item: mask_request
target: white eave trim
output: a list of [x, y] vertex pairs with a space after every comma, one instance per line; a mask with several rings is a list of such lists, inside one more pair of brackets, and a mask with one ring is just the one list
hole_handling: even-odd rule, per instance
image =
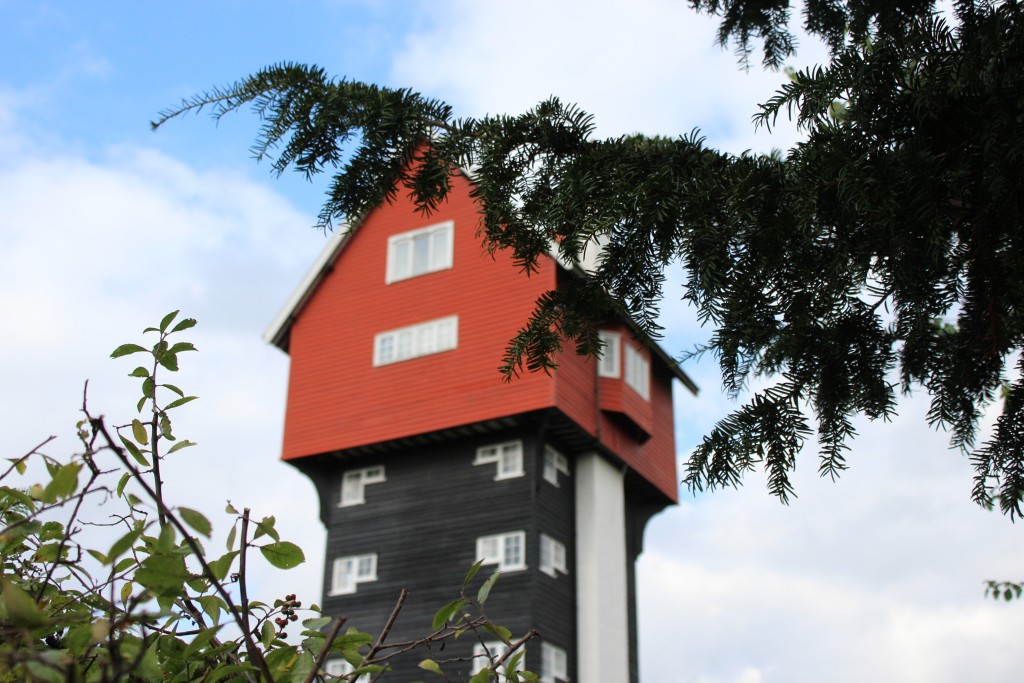
[[263, 337], [265, 342], [277, 346], [283, 350], [287, 350], [286, 340], [292, 323], [307, 300], [323, 278], [330, 270], [354, 230], [354, 226], [346, 224], [338, 227], [275, 318], [265, 331]]

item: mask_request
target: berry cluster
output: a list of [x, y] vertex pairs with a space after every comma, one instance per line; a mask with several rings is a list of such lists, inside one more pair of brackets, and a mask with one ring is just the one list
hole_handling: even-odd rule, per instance
[[295, 612], [295, 609], [300, 608], [302, 603], [296, 599], [296, 594], [290, 594], [285, 596], [284, 601], [277, 601], [277, 606], [282, 606], [281, 615], [274, 620], [279, 629], [278, 638], [284, 638], [288, 637], [284, 630], [289, 622], [294, 622], [298, 620], [298, 616]]

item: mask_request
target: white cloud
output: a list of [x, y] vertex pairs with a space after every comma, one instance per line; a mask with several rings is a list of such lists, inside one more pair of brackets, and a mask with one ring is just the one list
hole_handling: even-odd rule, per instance
[[[737, 153], [749, 148], [765, 151], [794, 138], [784, 125], [779, 136], [754, 135], [751, 118], [758, 110], [756, 105], [771, 96], [786, 76], [755, 67], [746, 72], [739, 68], [734, 54], [714, 44], [716, 21], [694, 12], [685, 3], [668, 0], [645, 0], [628, 4], [608, 2], [545, 2], [534, 0], [511, 4], [451, 0], [430, 5], [431, 29], [412, 35], [395, 59], [391, 80], [448, 100], [457, 106], [457, 114], [518, 113], [553, 94], [595, 115], [599, 135], [618, 135], [639, 132], [675, 136], [700, 127], [712, 144]], [[808, 39], [797, 64], [813, 63], [821, 58], [823, 50]]]
[[112, 148], [101, 162], [40, 148], [24, 135], [11, 108], [0, 107], [4, 135], [0, 140], [0, 207], [0, 312], [6, 324], [0, 342], [0, 448], [5, 458], [22, 454], [51, 433], [59, 437], [46, 451], [57, 456], [74, 451], [73, 427], [79, 416], [84, 380], [89, 379], [90, 408], [116, 426], [134, 418], [139, 380], [124, 376], [135, 366], [131, 359], [109, 360], [109, 353], [122, 342], [146, 340], [140, 331], [174, 308], [200, 321], [186, 336], [201, 352], [181, 356], [181, 372], [172, 381], [201, 399], [175, 412], [176, 433], [201, 445], [170, 456], [166, 462], [168, 501], [209, 512], [220, 539], [228, 530], [228, 517], [222, 513], [226, 499], [252, 507], [254, 516], [277, 514], [282, 535], [307, 549], [307, 564], [289, 573], [261, 567], [253, 575], [253, 593], [269, 599], [299, 591], [307, 603], [318, 601], [324, 542], [313, 487], [305, 477], [279, 461], [287, 356], [261, 342], [261, 332], [324, 242], [324, 237], [310, 228], [314, 217], [299, 212], [279, 195], [220, 168], [196, 170], [150, 149]]

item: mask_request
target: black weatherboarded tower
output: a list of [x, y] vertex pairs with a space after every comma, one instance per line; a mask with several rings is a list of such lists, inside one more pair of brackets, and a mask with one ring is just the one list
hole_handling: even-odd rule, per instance
[[[428, 634], [435, 610], [455, 597], [467, 570], [478, 558], [503, 574], [487, 603], [488, 615], [518, 635], [535, 628], [541, 636], [527, 643], [525, 665], [547, 682], [620, 683], [637, 680], [634, 569], [647, 519], [677, 499], [672, 399], [673, 379], [695, 392], [695, 386], [658, 346], [635, 341], [629, 321], [609, 319], [601, 332], [606, 351], [600, 361], [563, 352], [552, 375], [529, 373], [507, 384], [497, 371], [505, 345], [528, 316], [538, 295], [585, 273], [550, 260], [527, 279], [505, 254], [489, 255], [476, 237], [477, 208], [469, 196], [470, 181], [458, 174], [447, 204], [427, 218], [402, 199], [374, 210], [357, 225], [334, 236], [267, 334], [268, 340], [292, 356], [282, 457], [308, 475], [317, 487], [322, 519], [328, 530], [323, 609], [370, 633], [382, 627], [401, 588], [411, 591], [390, 642]], [[468, 678], [480, 649], [472, 640], [456, 640], [434, 658], [466, 658], [460, 670]], [[392, 660], [394, 681], [411, 681], [431, 677], [415, 665], [426, 653]], [[329, 671], [344, 672], [347, 664], [335, 660]]]

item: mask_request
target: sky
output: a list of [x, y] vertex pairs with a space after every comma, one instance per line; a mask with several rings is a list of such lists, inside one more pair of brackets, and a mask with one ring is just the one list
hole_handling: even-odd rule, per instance
[[[297, 591], [307, 603], [318, 599], [324, 540], [312, 484], [279, 459], [288, 358], [260, 338], [327, 239], [312, 227], [326, 183], [287, 174], [277, 179], [248, 152], [259, 121], [244, 112], [215, 123], [203, 114], [172, 122], [154, 134], [148, 122], [180, 99], [281, 61], [316, 63], [335, 75], [420, 91], [451, 103], [458, 116], [520, 112], [553, 93], [595, 115], [599, 135], [646, 134], [681, 135], [699, 129], [711, 145], [730, 151], [784, 149], [799, 137], [791, 126], [755, 131], [750, 118], [786, 77], [738, 66], [734, 54], [714, 45], [714, 23], [691, 12], [682, 0], [487, 3], [455, 0], [373, 2], [356, 0], [143, 3], [0, 0], [0, 378], [0, 457], [18, 457], [52, 434], [48, 454], [71, 454], [86, 379], [90, 409], [118, 425], [133, 417], [139, 381], [126, 376], [135, 364], [108, 356], [121, 343], [142, 340], [141, 330], [173, 309], [200, 320], [188, 337], [201, 351], [184, 357], [176, 383], [201, 399], [177, 411], [175, 432], [200, 444], [167, 459], [169, 499], [210, 513], [222, 539], [229, 521], [220, 512], [226, 500], [276, 518], [283, 537], [306, 548], [307, 563], [289, 572], [261, 568], [253, 575], [253, 593], [269, 598]], [[1015, 680], [1024, 666], [1024, 606], [984, 599], [985, 579], [1022, 579], [1021, 527], [970, 503], [970, 462], [925, 422], [926, 396], [903, 399], [899, 417], [887, 424], [859, 423], [848, 470], [839, 482], [819, 479], [813, 447], [801, 455], [792, 504], [785, 507], [766, 493], [763, 476], [750, 476], [743, 488], [695, 495], [683, 490], [680, 503], [651, 520], [637, 571], [641, 678], [646, 683], [775, 683]], [[680, 461], [731, 407], [713, 362], [685, 366], [702, 390], [697, 398], [678, 388], [676, 425]], [[680, 302], [679, 273], [670, 273], [663, 313], [666, 350], [679, 354], [710, 335]], [[822, 61], [822, 48], [805, 39], [793, 67]]]

